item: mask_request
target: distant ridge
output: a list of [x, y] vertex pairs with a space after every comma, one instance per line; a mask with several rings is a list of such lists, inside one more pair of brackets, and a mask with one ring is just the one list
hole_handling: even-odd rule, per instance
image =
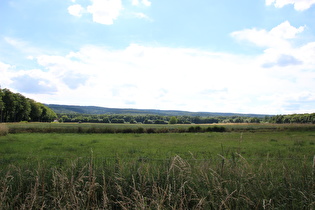
[[68, 105], [46, 104], [45, 105], [52, 109], [55, 113], [60, 114], [115, 114], [119, 114], [142, 115], [152, 115], [175, 116], [194, 116], [207, 117], [228, 116], [232, 116], [255, 117], [260, 117], [271, 116], [273, 115], [253, 114], [249, 114], [229, 113], [207, 112], [191, 112], [187, 111], [169, 110], [146, 109], [139, 109], [117, 108], [110, 108], [94, 106], [86, 106]]

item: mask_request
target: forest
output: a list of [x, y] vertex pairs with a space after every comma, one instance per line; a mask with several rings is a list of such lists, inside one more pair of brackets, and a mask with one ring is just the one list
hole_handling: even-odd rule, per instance
[[143, 115], [121, 114], [103, 114], [97, 115], [87, 114], [70, 113], [66, 114], [57, 114], [58, 118], [60, 122], [79, 122], [102, 123], [126, 123], [135, 124], [139, 123], [146, 124], [202, 124], [225, 123], [259, 123], [263, 121], [268, 121], [269, 117], [262, 118], [254, 117], [229, 116], [216, 116], [212, 117], [196, 116], [176, 116], [154, 115], [147, 114]]
[[19, 93], [14, 93], [7, 89], [0, 89], [0, 122], [19, 122], [23, 121], [40, 122], [50, 122], [57, 118], [57, 116], [55, 112], [46, 106], [40, 103], [26, 97]]
[[[247, 114], [232, 115], [228, 113], [218, 116], [216, 112], [213, 116], [201, 115], [203, 116], [195, 116], [188, 112], [173, 111], [170, 113], [186, 113], [189, 115], [180, 115], [174, 116], [163, 114], [165, 111], [158, 114], [145, 114], [133, 113], [139, 110], [131, 110], [131, 113], [117, 114], [113, 113], [107, 114], [91, 114], [70, 112], [64, 108], [64, 112], [60, 112], [60, 107], [67, 107], [62, 105], [54, 106], [45, 105], [28, 98], [19, 93], [14, 93], [8, 89], [0, 89], [0, 122], [19, 122], [23, 121], [32, 122], [51, 122], [57, 119], [59, 122], [104, 123], [126, 123], [135, 124], [139, 123], [144, 124], [203, 124], [226, 123], [264, 123], [287, 124], [293, 123], [310, 124], [315, 124], [315, 113], [282, 115], [245, 115]], [[159, 113], [155, 109], [153, 113]], [[96, 112], [98, 107], [91, 107], [96, 109]], [[121, 108], [118, 113], [122, 111]], [[112, 111], [116, 109], [111, 109]]]
[[138, 123], [149, 124], [203, 124], [226, 123], [264, 123], [287, 124], [291, 124], [295, 123], [302, 124], [315, 124], [315, 113], [309, 114], [302, 114], [280, 115], [260, 117], [256, 117], [232, 116], [216, 116], [212, 117], [196, 116], [176, 116], [150, 115], [142, 115], [120, 114], [103, 114], [99, 115], [93, 114], [87, 114], [70, 113], [66, 114], [57, 114], [58, 118], [60, 122], [66, 122], [107, 123], [129, 123], [134, 124]]

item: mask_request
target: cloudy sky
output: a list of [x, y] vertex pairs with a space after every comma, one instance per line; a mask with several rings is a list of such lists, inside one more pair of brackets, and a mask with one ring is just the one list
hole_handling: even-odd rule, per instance
[[117, 108], [132, 108], [195, 111], [273, 114], [306, 113], [315, 112], [315, 0], [144, 0], [0, 0], [0, 84], [2, 88], [7, 88], [43, 103], [75, 105], [90, 105]]

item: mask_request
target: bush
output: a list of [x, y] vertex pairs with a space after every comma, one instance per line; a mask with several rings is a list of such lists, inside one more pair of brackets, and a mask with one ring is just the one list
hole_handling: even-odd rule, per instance
[[195, 132], [195, 127], [194, 126], [190, 126], [188, 129], [188, 132]]
[[0, 124], [0, 136], [4, 136], [8, 134], [9, 132], [9, 128], [4, 124]]
[[213, 129], [214, 132], [225, 132], [226, 131], [225, 127], [221, 126], [214, 126]]
[[135, 133], [145, 133], [145, 129], [142, 127], [140, 127], [136, 129]]
[[146, 129], [146, 131], [148, 134], [153, 133], [155, 133], [155, 129], [153, 128], [150, 128]]
[[202, 128], [199, 126], [191, 126], [188, 128], [188, 132], [202, 132]]
[[125, 123], [125, 120], [123, 119], [117, 119], [115, 118], [111, 120], [111, 123]]

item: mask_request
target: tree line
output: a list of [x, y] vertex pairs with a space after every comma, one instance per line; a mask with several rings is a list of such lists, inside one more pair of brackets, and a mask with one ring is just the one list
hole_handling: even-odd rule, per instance
[[312, 114], [299, 114], [281, 115], [277, 115], [270, 118], [270, 123], [285, 124], [293, 123], [297, 123], [306, 124], [306, 123], [311, 124], [315, 124], [315, 113], [310, 113]]
[[203, 124], [226, 123], [253, 123], [268, 122], [269, 118], [268, 116], [264, 118], [252, 117], [228, 116], [203, 117], [199, 116], [174, 116], [152, 115], [148, 114], [144, 115], [120, 114], [87, 114], [69, 113], [67, 114], [57, 114], [58, 118], [60, 122], [75, 122], [98, 123], [127, 123], [134, 124], [138, 123], [147, 124]]
[[138, 123], [147, 124], [204, 124], [227, 123], [267, 123], [286, 124], [290, 123], [311, 124], [309, 123], [315, 124], [315, 113], [309, 114], [302, 114], [280, 115], [260, 117], [233, 116], [217, 116], [213, 117], [191, 116], [173, 116], [153, 115], [147, 114], [149, 115], [108, 114], [84, 114], [72, 113], [70, 114], [57, 114], [58, 118], [60, 122], [78, 122], [101, 123], [129, 123], [134, 124]]
[[14, 93], [7, 89], [0, 89], [0, 122], [19, 122], [23, 121], [42, 122], [50, 122], [57, 119], [61, 122], [78, 122], [101, 123], [129, 123], [134, 124], [138, 123], [149, 124], [202, 124], [225, 123], [275, 123], [279, 124], [292, 123], [310, 123], [315, 124], [315, 113], [307, 114], [302, 114], [280, 115], [260, 117], [234, 116], [215, 116], [211, 117], [191, 116], [167, 116], [155, 114], [81, 114], [77, 113], [57, 114], [50, 108], [40, 103], [26, 97], [19, 93]]
[[57, 116], [55, 112], [46, 106], [32, 99], [27, 98], [19, 93], [14, 93], [7, 89], [0, 89], [0, 122], [19, 122], [23, 121], [42, 122], [50, 122], [57, 118]]

